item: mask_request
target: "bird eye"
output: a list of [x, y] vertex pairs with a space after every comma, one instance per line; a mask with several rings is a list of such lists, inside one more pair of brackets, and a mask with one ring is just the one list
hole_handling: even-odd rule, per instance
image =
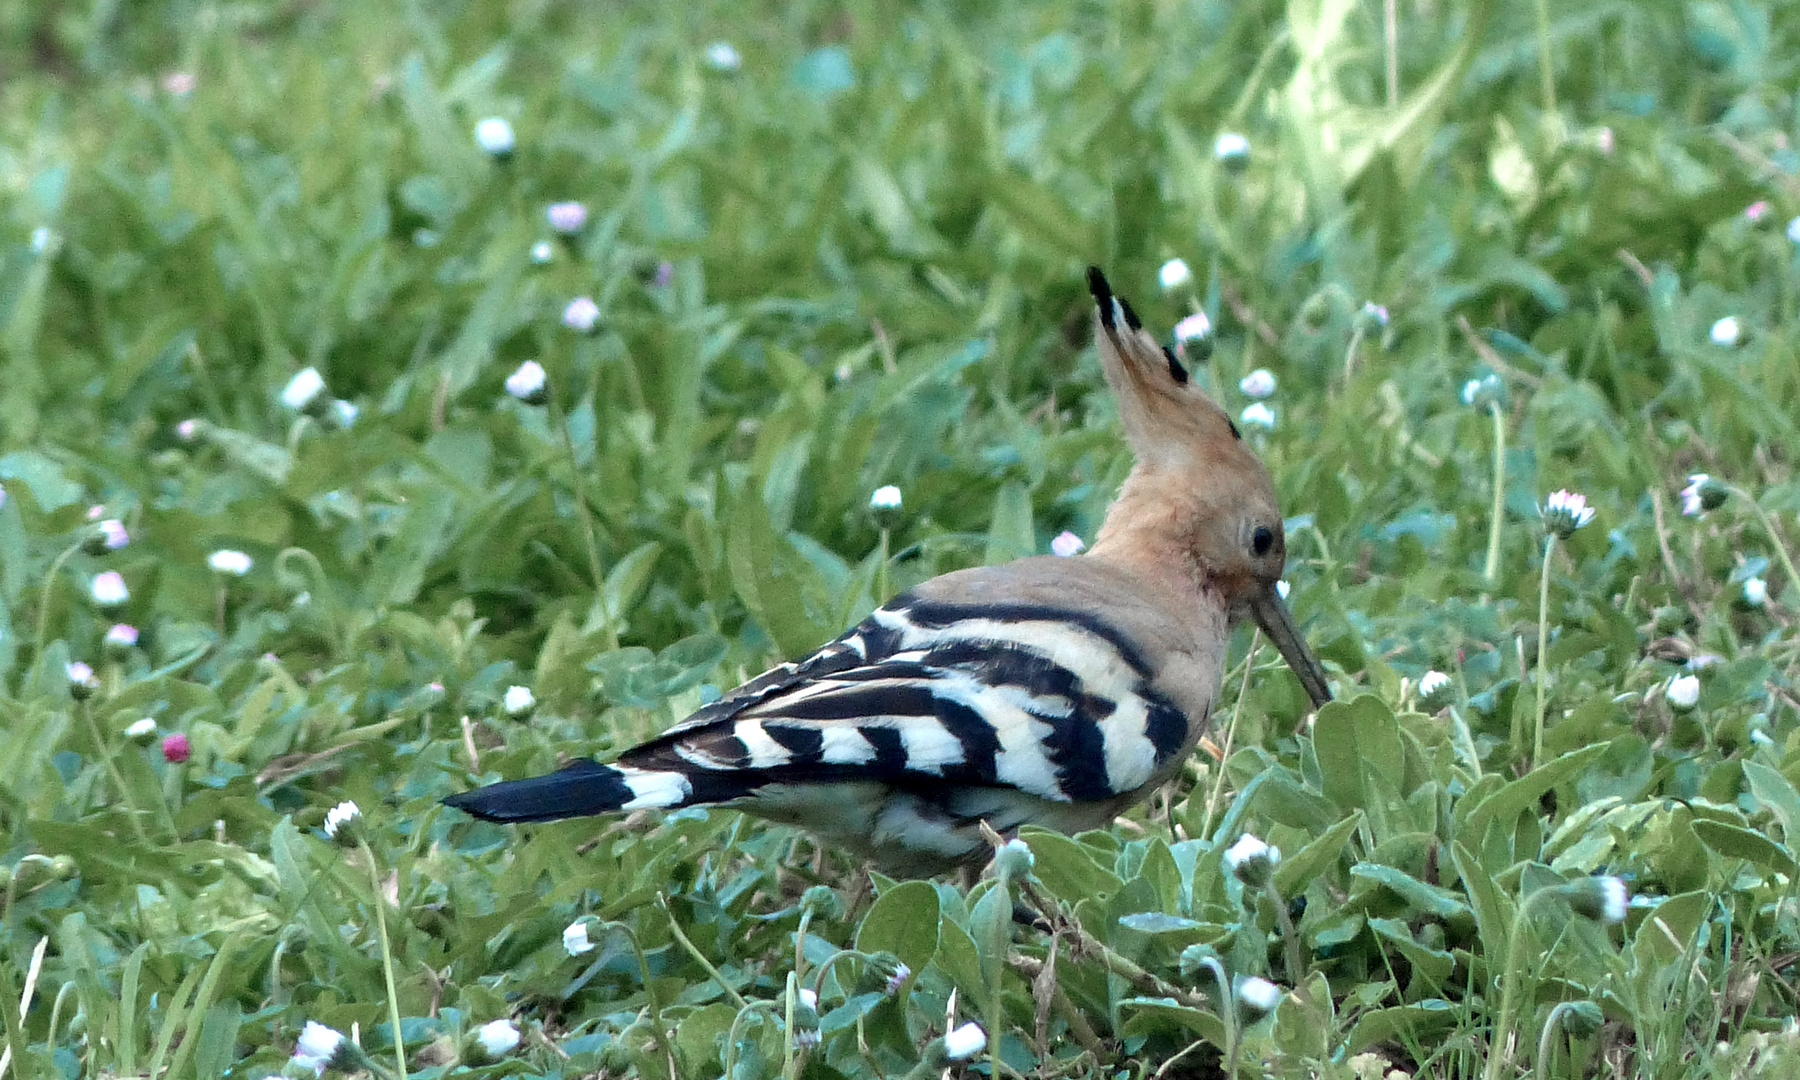
[[1275, 539], [1273, 531], [1268, 526], [1257, 526], [1252, 533], [1251, 542], [1254, 554], [1259, 557], [1267, 555], [1271, 549]]

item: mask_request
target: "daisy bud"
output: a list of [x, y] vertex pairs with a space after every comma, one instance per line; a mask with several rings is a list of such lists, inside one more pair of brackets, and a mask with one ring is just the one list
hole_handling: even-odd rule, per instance
[[71, 696], [78, 701], [85, 700], [93, 695], [99, 688], [99, 682], [90, 665], [80, 661], [67, 663], [65, 670]]
[[715, 41], [706, 46], [704, 54], [707, 65], [716, 71], [724, 73], [735, 72], [740, 69], [742, 62], [741, 54], [731, 43], [724, 41]]
[[360, 413], [360, 408], [352, 402], [342, 399], [338, 399], [333, 401], [327, 418], [339, 429], [347, 429], [353, 426]]
[[326, 384], [320, 372], [314, 367], [308, 366], [293, 376], [281, 392], [280, 399], [285, 407], [298, 412], [303, 412], [319, 403], [326, 390]]
[[1277, 579], [1275, 587], [1278, 595], [1283, 601], [1288, 598], [1291, 591], [1291, 584], [1285, 579]]
[[179, 732], [174, 732], [164, 737], [161, 746], [161, 752], [166, 762], [173, 764], [179, 764], [187, 761], [191, 755], [191, 742], [186, 734]]
[[571, 236], [577, 234], [585, 227], [588, 217], [588, 210], [584, 203], [577, 201], [567, 201], [550, 204], [546, 210], [546, 221], [553, 231], [564, 236]]
[[174, 428], [177, 439], [183, 443], [195, 441], [199, 433], [200, 421], [191, 418], [180, 422]]
[[230, 549], [222, 549], [213, 552], [208, 558], [208, 565], [215, 572], [225, 576], [241, 577], [248, 574], [253, 565], [252, 557], [243, 552]]
[[46, 226], [37, 226], [31, 233], [30, 243], [33, 252], [40, 255], [48, 253], [55, 245], [59, 238], [54, 230]]
[[803, 1049], [817, 1046], [821, 1038], [820, 1019], [817, 1010], [817, 995], [815, 991], [807, 988], [799, 988], [795, 999], [793, 1013], [795, 1045]]
[[497, 1019], [481, 1026], [474, 1034], [474, 1044], [488, 1060], [494, 1060], [502, 1057], [518, 1046], [520, 1039], [520, 1033], [516, 1024], [511, 1019]]
[[1361, 316], [1367, 328], [1374, 329], [1385, 328], [1390, 322], [1389, 310], [1383, 305], [1370, 301], [1365, 301], [1361, 310]]
[[1592, 1001], [1577, 1001], [1569, 1004], [1561, 1014], [1562, 1028], [1575, 1038], [1582, 1039], [1590, 1038], [1600, 1030], [1604, 1021], [1604, 1016], [1600, 1007]]
[[542, 405], [548, 400], [546, 374], [544, 369], [536, 360], [526, 360], [505, 381], [505, 387], [508, 394], [529, 405]]
[[1447, 674], [1436, 670], [1429, 670], [1420, 679], [1418, 685], [1418, 694], [1420, 707], [1428, 712], [1436, 712], [1448, 704], [1453, 691], [1452, 680]]
[[161, 80], [162, 89], [171, 96], [182, 97], [191, 94], [197, 85], [197, 78], [192, 72], [174, 71], [165, 74]]
[[1724, 347], [1731, 347], [1737, 345], [1742, 333], [1740, 322], [1736, 316], [1726, 316], [1716, 321], [1712, 326], [1709, 332], [1709, 338], [1715, 344]]
[[125, 655], [138, 644], [139, 632], [135, 626], [123, 622], [110, 627], [103, 639], [103, 643], [109, 652], [118, 655]]
[[567, 328], [583, 333], [591, 332], [598, 322], [600, 310], [597, 304], [591, 297], [580, 296], [567, 303], [562, 315], [562, 322]]
[[1757, 200], [1746, 207], [1742, 214], [1747, 222], [1757, 225], [1767, 218], [1771, 211], [1771, 205], [1765, 200]]
[[943, 1036], [943, 1050], [950, 1061], [967, 1061], [979, 1053], [987, 1046], [987, 1038], [982, 1028], [974, 1022], [967, 1022]]
[[1030, 876], [1035, 866], [1035, 856], [1026, 842], [1015, 837], [996, 848], [994, 860], [996, 871], [1010, 878], [1022, 878]]
[[515, 147], [515, 135], [512, 127], [506, 119], [499, 117], [488, 117], [479, 121], [474, 130], [474, 136], [477, 146], [485, 153], [497, 159], [505, 159], [511, 155]]
[[1587, 503], [1584, 495], [1566, 490], [1559, 490], [1548, 496], [1541, 512], [1545, 530], [1565, 540], [1575, 531], [1592, 520], [1596, 512]]
[[327, 838], [345, 846], [353, 846], [357, 839], [356, 834], [360, 826], [362, 815], [360, 809], [354, 801], [346, 800], [336, 805], [328, 811], [323, 824], [323, 830]]
[[1696, 675], [1682, 675], [1671, 678], [1665, 690], [1665, 696], [1671, 707], [1678, 711], [1688, 711], [1696, 706], [1700, 691], [1700, 681]]
[[97, 606], [103, 608], [116, 608], [128, 602], [130, 598], [129, 590], [121, 574], [116, 571], [105, 571], [95, 576], [90, 585], [91, 598]]
[[505, 692], [502, 701], [502, 708], [508, 715], [516, 718], [529, 714], [534, 708], [536, 703], [534, 694], [528, 687], [521, 685], [510, 685]]
[[1273, 1011], [1279, 1004], [1283, 995], [1281, 989], [1275, 984], [1264, 978], [1253, 976], [1238, 980], [1234, 990], [1240, 1015], [1246, 1023], [1253, 1023]]
[[1728, 499], [1729, 491], [1725, 486], [1712, 481], [1708, 473], [1690, 474], [1688, 486], [1680, 490], [1683, 516], [1697, 516], [1719, 507]]
[[1268, 430], [1272, 430], [1276, 423], [1276, 410], [1259, 401], [1253, 403], [1245, 408], [1240, 415], [1240, 422], [1246, 426]]
[[1744, 600], [1749, 606], [1756, 607], [1764, 606], [1767, 600], [1767, 584], [1765, 578], [1754, 576], [1745, 580], [1742, 587]]
[[589, 917], [584, 917], [573, 922], [566, 927], [563, 933], [563, 946], [569, 956], [578, 956], [594, 950], [595, 946], [590, 939], [588, 931]]
[[1225, 868], [1245, 884], [1254, 888], [1260, 888], [1267, 885], [1280, 858], [1279, 849], [1268, 845], [1254, 834], [1245, 833], [1225, 853], [1223, 859]]
[[1239, 381], [1240, 391], [1247, 396], [1260, 400], [1270, 398], [1277, 390], [1277, 380], [1273, 373], [1264, 368], [1257, 368]]
[[149, 717], [144, 717], [130, 724], [125, 730], [124, 734], [127, 739], [141, 746], [147, 746], [154, 740], [157, 732], [157, 725], [154, 719]]
[[1193, 274], [1185, 261], [1179, 258], [1173, 258], [1164, 263], [1158, 273], [1159, 282], [1164, 291], [1180, 288], [1191, 283]]
[[83, 547], [88, 554], [97, 556], [122, 549], [129, 544], [129, 534], [119, 519], [105, 519], [97, 522], [92, 533], [84, 540]]
[[339, 1032], [315, 1021], [308, 1021], [299, 1037], [292, 1060], [296, 1064], [312, 1069], [317, 1074], [322, 1074], [327, 1068], [336, 1067], [340, 1068], [351, 1063], [353, 1057], [352, 1044]]
[[889, 997], [896, 995], [912, 973], [910, 967], [892, 953], [883, 951], [869, 956], [862, 975], [857, 984], [857, 992], [880, 992]]
[[1496, 374], [1490, 374], [1469, 380], [1462, 387], [1460, 398], [1464, 405], [1484, 410], [1491, 405], [1505, 405], [1505, 387]]
[[1583, 917], [1610, 925], [1622, 922], [1627, 914], [1628, 894], [1623, 881], [1615, 876], [1597, 876], [1570, 883], [1566, 888], [1571, 909]]
[[530, 261], [536, 265], [546, 265], [554, 261], [555, 255], [555, 247], [549, 240], [539, 240], [533, 244], [530, 250]]
[[1596, 133], [1595, 140], [1596, 147], [1603, 155], [1610, 155], [1615, 149], [1616, 141], [1613, 129], [1608, 126], [1602, 128]]
[[885, 485], [873, 491], [868, 506], [878, 528], [889, 529], [897, 526], [901, 518], [903, 499], [901, 489], [894, 485]]
[[1796, 244], [1800, 244], [1800, 217], [1794, 217], [1788, 224], [1785, 231], [1788, 239]]
[[1197, 312], [1179, 320], [1174, 329], [1175, 347], [1178, 357], [1185, 362], [1191, 361], [1196, 362], [1204, 361], [1210, 354], [1213, 343], [1210, 320], [1203, 312]]
[[1244, 135], [1234, 132], [1224, 132], [1215, 139], [1214, 152], [1215, 159], [1222, 165], [1233, 171], [1239, 171], [1247, 165], [1250, 152], [1250, 144]]
[[1085, 549], [1085, 542], [1075, 533], [1065, 530], [1051, 541], [1050, 547], [1053, 554], [1062, 557], [1073, 557]]

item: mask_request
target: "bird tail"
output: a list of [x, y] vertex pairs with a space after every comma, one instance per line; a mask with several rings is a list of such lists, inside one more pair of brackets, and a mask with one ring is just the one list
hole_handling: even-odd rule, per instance
[[691, 781], [680, 772], [601, 764], [582, 758], [553, 773], [525, 779], [502, 782], [444, 798], [446, 804], [486, 820], [503, 823], [539, 822], [619, 811], [676, 808], [697, 801]]

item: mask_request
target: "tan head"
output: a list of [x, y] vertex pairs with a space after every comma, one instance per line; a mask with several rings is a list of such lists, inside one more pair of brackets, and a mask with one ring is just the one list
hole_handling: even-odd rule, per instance
[[1146, 332], [1128, 304], [1113, 294], [1100, 269], [1089, 268], [1089, 283], [1097, 304], [1097, 344], [1106, 377], [1118, 399], [1123, 428], [1137, 460], [1092, 549], [1094, 557], [1172, 561], [1209, 591], [1215, 591], [1234, 619], [1249, 613], [1273, 640], [1317, 706], [1331, 699], [1324, 672], [1307, 648], [1275, 587], [1286, 565], [1282, 518], [1268, 473], [1226, 413], [1189, 379], [1177, 357]]

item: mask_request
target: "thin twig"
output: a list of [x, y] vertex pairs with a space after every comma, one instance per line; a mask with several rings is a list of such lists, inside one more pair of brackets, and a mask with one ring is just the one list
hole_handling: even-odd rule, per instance
[[1541, 388], [1544, 381], [1542, 377], [1530, 374], [1507, 363], [1494, 348], [1477, 334], [1465, 315], [1458, 314], [1457, 324], [1467, 343], [1485, 363], [1510, 379], [1515, 379], [1535, 389]]

